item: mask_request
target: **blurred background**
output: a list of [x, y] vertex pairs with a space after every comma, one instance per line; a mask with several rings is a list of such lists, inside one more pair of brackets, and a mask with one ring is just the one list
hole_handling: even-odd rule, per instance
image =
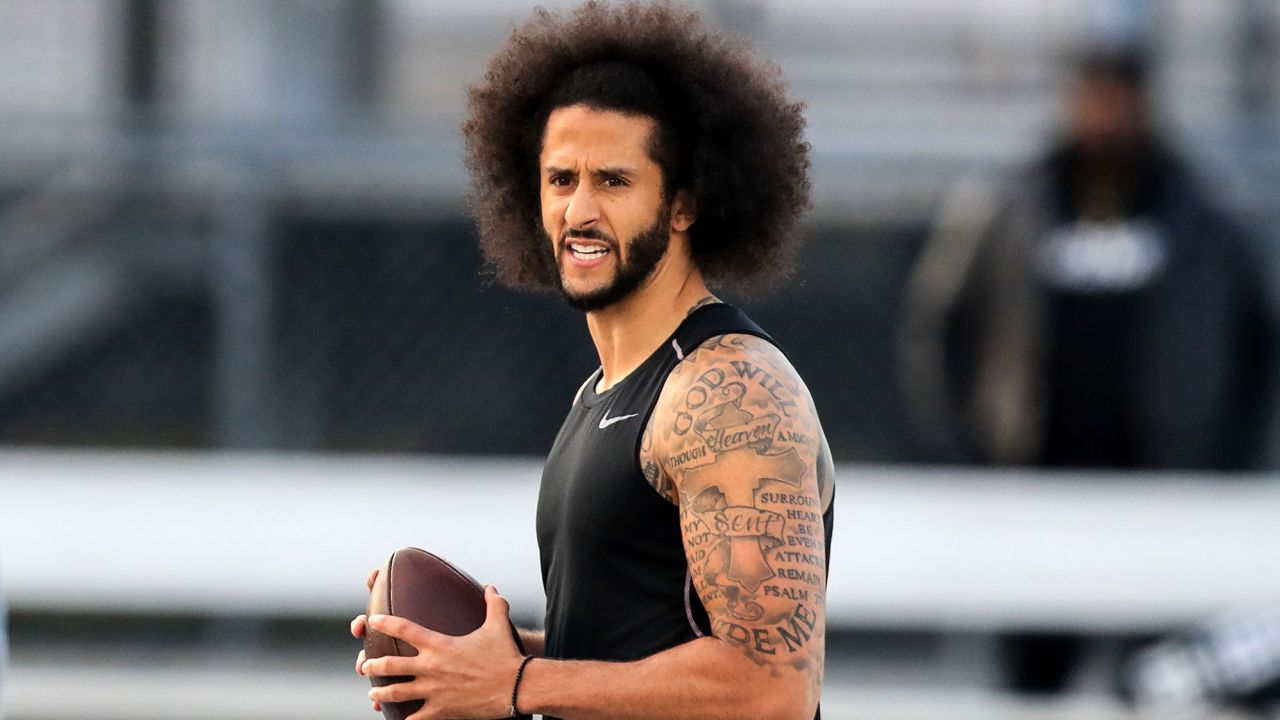
[[[513, 293], [493, 283], [483, 266], [466, 206], [459, 130], [466, 86], [530, 6], [503, 0], [0, 0], [0, 591], [8, 605], [8, 665], [0, 676], [5, 716], [13, 720], [370, 717], [345, 623], [364, 606], [364, 575], [403, 544], [435, 549], [510, 596], [518, 620], [537, 625], [542, 600], [531, 519], [540, 465], [577, 386], [598, 364], [581, 318], [554, 296]], [[773, 295], [735, 299], [781, 342], [813, 393], [840, 470], [823, 714], [835, 719], [1273, 717], [1280, 680], [1280, 432], [1275, 421], [1275, 289], [1280, 273], [1280, 6], [1272, 0], [708, 0], [694, 3], [712, 25], [746, 37], [778, 64], [794, 96], [807, 103], [815, 199], [795, 277]]]

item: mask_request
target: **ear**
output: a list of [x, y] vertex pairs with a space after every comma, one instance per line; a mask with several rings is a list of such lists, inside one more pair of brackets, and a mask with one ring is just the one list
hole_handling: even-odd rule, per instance
[[685, 232], [694, 224], [697, 214], [697, 208], [692, 196], [687, 190], [678, 190], [672, 199], [670, 229], [675, 232]]

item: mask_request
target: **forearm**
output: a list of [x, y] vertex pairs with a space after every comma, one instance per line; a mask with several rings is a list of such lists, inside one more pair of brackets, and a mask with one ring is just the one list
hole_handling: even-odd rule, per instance
[[517, 628], [521, 645], [525, 654], [537, 657], [543, 657], [545, 654], [545, 632], [542, 630], [535, 630], [523, 628]]
[[810, 679], [804, 674], [786, 669], [781, 677], [752, 661], [739, 650], [711, 637], [695, 640], [638, 661], [622, 663], [538, 659], [528, 665], [520, 687], [518, 705], [519, 712], [545, 714], [572, 720], [663, 720], [744, 718], [812, 720], [818, 698], [809, 696]]

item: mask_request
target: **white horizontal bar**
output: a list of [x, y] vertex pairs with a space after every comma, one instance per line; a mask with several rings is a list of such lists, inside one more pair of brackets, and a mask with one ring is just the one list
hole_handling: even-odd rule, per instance
[[[14, 609], [309, 615], [353, 614], [365, 604], [363, 577], [395, 548], [413, 544], [440, 553], [507, 596], [520, 616], [539, 617], [543, 601], [533, 520], [541, 461], [423, 457], [46, 452], [0, 451], [0, 579]], [[828, 613], [831, 625], [979, 629], [1043, 627], [1097, 631], [1146, 631], [1183, 624], [1227, 607], [1280, 601], [1280, 484], [1270, 477], [1075, 475], [847, 466], [839, 471], [835, 539], [830, 570]]]

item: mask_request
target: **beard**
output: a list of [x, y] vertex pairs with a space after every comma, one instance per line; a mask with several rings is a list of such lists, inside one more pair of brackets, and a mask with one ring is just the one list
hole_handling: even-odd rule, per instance
[[[669, 205], [664, 205], [650, 226], [633, 236], [628, 244], [628, 258], [623, 259], [616, 239], [594, 228], [582, 231], [566, 230], [554, 249], [557, 281], [562, 296], [571, 307], [584, 312], [596, 311], [609, 307], [631, 295], [651, 277], [668, 249], [670, 240], [669, 227], [671, 214]], [[591, 239], [607, 242], [611, 253], [617, 258], [617, 268], [611, 281], [602, 287], [582, 293], [575, 293], [565, 286], [563, 274], [563, 249], [570, 238]], [[553, 245], [548, 239], [547, 247]]]

